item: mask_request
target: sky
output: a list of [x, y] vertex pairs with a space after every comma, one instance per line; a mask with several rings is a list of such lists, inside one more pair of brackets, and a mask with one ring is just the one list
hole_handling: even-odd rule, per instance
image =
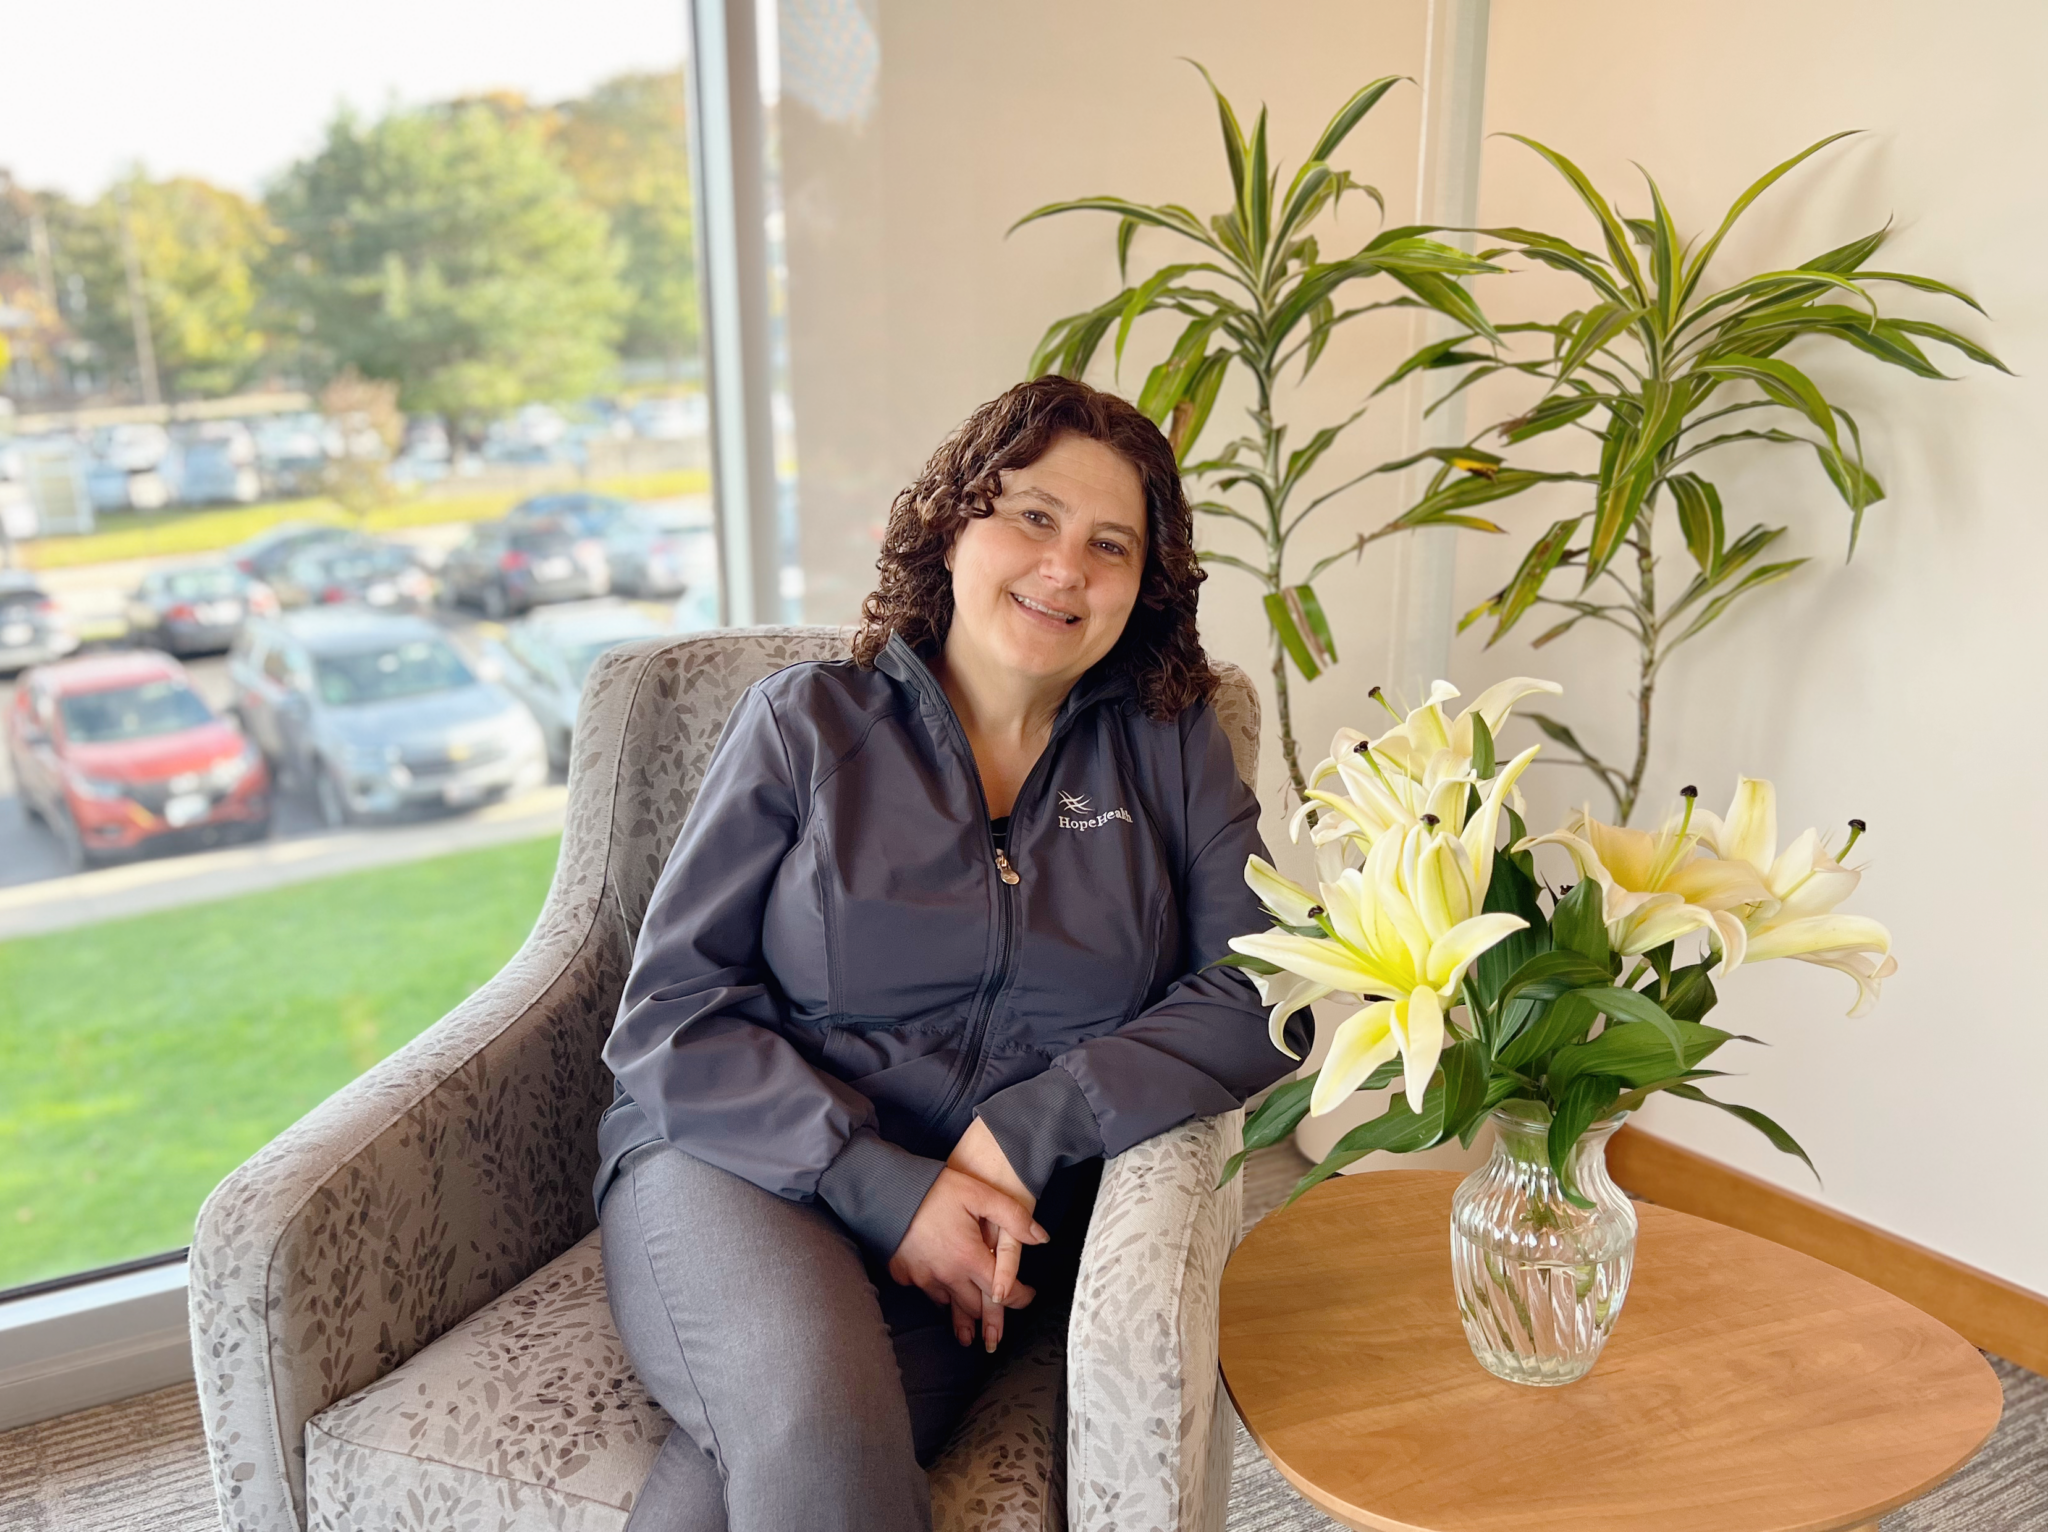
[[189, 173], [253, 196], [280, 168], [317, 146], [324, 125], [343, 101], [365, 111], [507, 87], [543, 100], [573, 96], [616, 72], [676, 67], [685, 53], [685, 0], [160, 0], [16, 0], [0, 26], [0, 164], [27, 186], [90, 200], [124, 167], [139, 161], [153, 177]]

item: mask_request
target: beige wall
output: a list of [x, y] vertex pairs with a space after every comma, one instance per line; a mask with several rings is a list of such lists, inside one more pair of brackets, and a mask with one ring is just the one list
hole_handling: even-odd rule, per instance
[[[1847, 1022], [1848, 980], [1791, 963], [1742, 974], [1725, 987], [1725, 1020], [1776, 1045], [1747, 1051], [1726, 1094], [1778, 1115], [1814, 1152], [1826, 1190], [1737, 1125], [1679, 1102], [1645, 1112], [1653, 1130], [2013, 1280], [2048, 1292], [2048, 1220], [2031, 1172], [2030, 1117], [2048, 1068], [2048, 1032], [2037, 1019], [2035, 860], [2048, 846], [2030, 779], [2048, 743], [2030, 692], [2048, 618], [2038, 576], [2048, 545], [2031, 472], [2048, 373], [2030, 242], [2048, 223], [2031, 183], [2048, 134], [2032, 104], [2048, 11], [1975, 0], [1945, 6], [1621, 3], [1496, 0], [1486, 126], [1544, 137], [1630, 196], [1631, 158], [1653, 166], [1685, 229], [1699, 229], [1762, 168], [1840, 125], [1872, 130], [1757, 209], [1724, 268], [1812, 253], [1897, 216], [1896, 260], [1972, 288], [1997, 318], [1974, 326], [2023, 376], [1927, 385], [1850, 359], [1813, 364], [1865, 424], [1890, 499], [1872, 511], [1857, 559], [1843, 568], [1845, 516], [1810, 459], [1731, 465], [1719, 476], [1733, 515], [1787, 521], [1815, 564], [1672, 664], [1650, 787], [1655, 802], [1693, 780], [1721, 807], [1739, 770], [1775, 777], [1788, 826], [1868, 818], [1872, 865], [1858, 907], [1892, 924], [1902, 968], [1873, 1017]], [[865, 123], [830, 125], [784, 101], [793, 367], [810, 621], [849, 621], [867, 585], [887, 500], [963, 413], [1017, 378], [1043, 324], [1113, 290], [1112, 222], [1073, 218], [1003, 236], [1008, 223], [1039, 202], [1099, 190], [1216, 207], [1226, 185], [1206, 94], [1178, 54], [1204, 59], [1243, 108], [1270, 102], [1279, 151], [1292, 160], [1348, 90], [1379, 73], [1421, 74], [1423, 0], [1271, 4], [879, 0], [880, 91]], [[1325, 577], [1344, 664], [1296, 698], [1310, 765], [1338, 723], [1362, 721], [1387, 654], [1385, 560]], [[1565, 710], [1619, 744], [1624, 674], [1597, 645], [1574, 638], [1534, 656], [1516, 638], [1487, 653], [1475, 632], [1454, 646], [1453, 678], [1470, 692], [1503, 673], [1553, 674], [1570, 688]], [[1418, 91], [1393, 94], [1349, 147], [1348, 164], [1384, 189], [1397, 219], [1413, 205]], [[1578, 215], [1520, 146], [1492, 139], [1481, 193], [1486, 220], [1579, 228]], [[1400, 351], [1390, 327], [1339, 343], [1291, 409], [1312, 428], [1351, 407]], [[1264, 672], [1263, 626], [1247, 579], [1219, 568], [1204, 593], [1204, 636], [1215, 653]], [[1515, 549], [1466, 534], [1460, 552], [1460, 609], [1500, 583]], [[1342, 506], [1300, 545], [1311, 558], [1397, 508], [1381, 490]], [[1402, 412], [1387, 404], [1330, 474], [1393, 455]], [[1535, 779], [1539, 818], [1585, 796], [1583, 781], [1559, 770]], [[1267, 840], [1286, 863], [1277, 753], [1267, 750]], [[1504, 313], [1546, 295], [1535, 277], [1483, 290]], [[1526, 530], [1548, 509], [1532, 501], [1515, 513]]]
[[[1754, 176], [1830, 130], [1865, 128], [1754, 207], [1717, 269], [1732, 276], [1806, 257], [1896, 219], [1889, 261], [1976, 293], [1995, 319], [1888, 291], [1885, 300], [1988, 341], [2021, 376], [2013, 380], [1961, 363], [1959, 383], [1928, 383], [1820, 345], [1794, 355], [1862, 422], [1889, 499], [1870, 511], [1858, 554], [1845, 568], [1846, 514], [1811, 458], [1731, 455], [1716, 474], [1733, 518], [1791, 524], [1790, 542], [1815, 562], [1684, 652], [1668, 668], [1644, 823], [1687, 781], [1722, 810], [1739, 771], [1775, 778], [1787, 830], [1866, 818], [1868, 871], [1855, 907], [1891, 925], [1901, 970], [1870, 1017], [1845, 1021], [1851, 985], [1839, 974], [1785, 962], [1738, 974], [1722, 987], [1724, 1025], [1769, 1039], [1771, 1048], [1742, 1048], [1723, 1095], [1767, 1110], [1800, 1137], [1825, 1176], [1825, 1189], [1740, 1124], [1684, 1102], [1653, 1102], [1643, 1122], [1656, 1132], [2036, 1290], [2048, 1292], [2048, 1199], [2032, 1166], [2048, 1040], [2041, 1018], [2040, 866], [2048, 843], [2035, 777], [2048, 737], [2034, 699], [2048, 621], [2039, 571], [2048, 563], [2048, 525], [2039, 512], [2038, 442], [2048, 406], [2048, 334], [2035, 248], [2048, 223], [2033, 171], [2048, 149], [2035, 72], [2048, 47], [2048, 9], [2004, 3], [1805, 5], [1728, 0], [1714, 8], [1588, 0], [1562, 7], [1515, 0], [1495, 4], [1488, 129], [1525, 132], [1574, 157], [1633, 214], [1643, 205], [1633, 159], [1653, 169], [1685, 233], [1708, 228]], [[1518, 633], [1489, 654], [1470, 633], [1452, 651], [1461, 684], [1532, 669], [1567, 683], [1569, 711], [1610, 747], [1625, 742], [1625, 680], [1608, 646], [1574, 637], [1531, 655]], [[1583, 215], [1521, 145], [1490, 140], [1481, 184], [1484, 219], [1586, 232]], [[1501, 583], [1513, 550], [1468, 536], [1461, 550], [1460, 606]], [[1537, 790], [1552, 811], [1586, 794], [1588, 779], [1556, 771]]]
[[[786, 95], [782, 109], [789, 260], [793, 396], [797, 420], [808, 621], [850, 621], [871, 584], [878, 536], [892, 496], [967, 411], [1019, 379], [1044, 325], [1116, 291], [1112, 218], [1075, 215], [1004, 235], [1018, 215], [1054, 199], [1103, 191], [1219, 209], [1229, 189], [1212, 105], [1199, 77], [1179, 56], [1203, 60], [1248, 119], [1267, 101], [1276, 151], [1296, 163], [1332, 111], [1359, 85], [1379, 75], [1421, 73], [1421, 10], [1416, 4], [1286, 3], [1256, 14], [1239, 4], [1062, 1], [1025, 7], [938, 0], [880, 0], [880, 94], [866, 122], [829, 124]], [[1332, 678], [1297, 694], [1306, 740], [1327, 742], [1352, 696], [1373, 683], [1386, 642], [1384, 567], [1332, 570], [1323, 582], [1345, 663]], [[1344, 163], [1382, 188], [1397, 219], [1413, 204], [1419, 89], [1401, 86], [1350, 140]], [[1377, 379], [1400, 353], [1404, 319], [1336, 341], [1295, 409], [1306, 433], [1355, 406], [1362, 379]], [[1260, 673], [1269, 664], [1253, 582], [1221, 567], [1204, 589], [1204, 633], [1214, 651]], [[1299, 569], [1395, 509], [1390, 488], [1326, 508], [1298, 537]], [[1390, 400], [1349, 452], [1332, 457], [1328, 480], [1392, 454], [1402, 418]], [[1172, 330], [1140, 328], [1124, 383], [1133, 390]], [[1351, 198], [1337, 227], [1360, 244], [1378, 227], [1370, 204]], [[1167, 235], [1140, 234], [1134, 263], [1178, 258]], [[1207, 439], [1224, 441], [1242, 404], [1225, 397]], [[1277, 803], [1277, 756], [1265, 798]]]

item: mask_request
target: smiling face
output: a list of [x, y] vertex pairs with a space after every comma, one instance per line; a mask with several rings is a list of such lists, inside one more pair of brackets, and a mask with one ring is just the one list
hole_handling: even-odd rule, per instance
[[1115, 646], [1136, 601], [1144, 568], [1147, 515], [1143, 485], [1137, 469], [1115, 450], [1090, 438], [1066, 433], [1029, 466], [1004, 471], [992, 515], [966, 519], [945, 559], [952, 574], [954, 617], [945, 645], [950, 660], [958, 654], [977, 665], [1005, 669], [1040, 682], [1071, 684]]

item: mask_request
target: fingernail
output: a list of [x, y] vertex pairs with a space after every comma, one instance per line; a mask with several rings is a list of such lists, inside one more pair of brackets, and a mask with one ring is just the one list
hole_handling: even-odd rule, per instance
[[1035, 1242], [1045, 1242], [1049, 1239], [1049, 1235], [1041, 1226], [1034, 1222], [1030, 1228]]
[[997, 1339], [993, 1336], [988, 1336], [985, 1342], [986, 1352], [991, 1354], [997, 1349]]

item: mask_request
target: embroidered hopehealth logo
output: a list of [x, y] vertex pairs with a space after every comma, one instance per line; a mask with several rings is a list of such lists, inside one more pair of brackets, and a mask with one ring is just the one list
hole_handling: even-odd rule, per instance
[[1112, 820], [1121, 820], [1127, 823], [1134, 823], [1129, 812], [1122, 808], [1114, 808], [1087, 817], [1091, 803], [1088, 798], [1061, 791], [1059, 795], [1062, 809], [1066, 811], [1059, 815], [1057, 821], [1060, 828], [1075, 830], [1090, 830]]

